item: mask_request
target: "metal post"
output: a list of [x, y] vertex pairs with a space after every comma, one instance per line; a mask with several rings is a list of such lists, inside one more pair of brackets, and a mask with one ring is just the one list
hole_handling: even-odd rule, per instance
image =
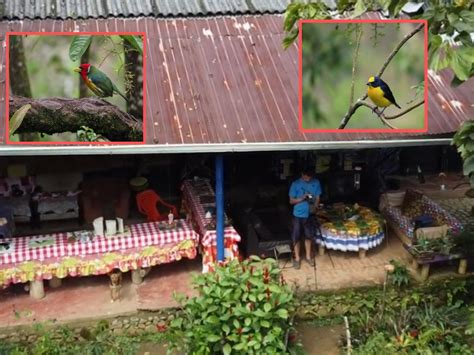
[[216, 222], [217, 244], [217, 261], [224, 261], [224, 194], [223, 190], [224, 174], [223, 159], [223, 155], [220, 154], [216, 156], [215, 164], [216, 184]]

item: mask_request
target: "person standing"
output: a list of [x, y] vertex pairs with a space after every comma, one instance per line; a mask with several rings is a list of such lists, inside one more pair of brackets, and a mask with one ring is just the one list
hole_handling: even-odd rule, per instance
[[293, 261], [293, 265], [295, 269], [299, 269], [301, 264], [300, 254], [301, 248], [301, 240], [305, 238], [305, 246], [306, 260], [310, 266], [314, 266], [314, 261], [311, 257], [311, 248], [314, 231], [309, 219], [311, 207], [311, 203], [316, 207], [320, 204], [321, 186], [319, 180], [313, 177], [313, 170], [306, 168], [301, 170], [301, 177], [292, 183], [289, 190], [289, 202], [293, 207], [292, 234], [292, 238], [294, 249], [295, 257]]

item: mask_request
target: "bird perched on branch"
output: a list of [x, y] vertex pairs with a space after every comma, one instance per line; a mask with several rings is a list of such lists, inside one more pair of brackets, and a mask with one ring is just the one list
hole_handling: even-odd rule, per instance
[[[372, 76], [368, 79], [367, 86], [368, 84], [368, 89], [367, 93], [372, 102], [378, 107], [383, 107], [383, 108], [379, 115], [382, 115], [383, 111], [389, 106], [393, 104], [400, 109], [402, 108], [397, 104], [392, 92], [389, 87], [387, 83], [386, 83], [381, 79], [377, 76]], [[375, 108], [373, 111], [375, 112]]]
[[98, 96], [102, 98], [105, 97], [112, 97], [114, 93], [118, 94], [127, 101], [128, 101], [126, 97], [120, 92], [116, 86], [108, 76], [103, 72], [94, 66], [90, 64], [85, 63], [74, 69], [74, 71], [78, 72], [88, 88]]

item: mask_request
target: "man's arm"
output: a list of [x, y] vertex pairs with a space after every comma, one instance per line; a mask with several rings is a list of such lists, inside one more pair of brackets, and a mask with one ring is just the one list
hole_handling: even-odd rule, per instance
[[318, 195], [315, 200], [314, 204], [317, 209], [320, 203], [320, 196]]
[[304, 201], [308, 195], [308, 194], [305, 193], [302, 197], [298, 198], [294, 198], [290, 196], [289, 201], [290, 204], [293, 205], [300, 203]]

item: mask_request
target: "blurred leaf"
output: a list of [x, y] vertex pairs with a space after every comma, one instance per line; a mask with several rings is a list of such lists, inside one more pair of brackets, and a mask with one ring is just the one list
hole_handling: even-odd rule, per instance
[[357, 17], [363, 14], [367, 9], [366, 4], [365, 6], [364, 0], [357, 0], [356, 4], [355, 5], [353, 15], [352, 17]]
[[26, 104], [20, 108], [14, 113], [9, 122], [10, 130], [10, 135], [13, 135], [16, 131], [21, 125], [24, 118], [26, 114], [31, 107], [31, 105], [30, 104]]
[[455, 74], [460, 80], [464, 81], [468, 79], [471, 69], [472, 64], [473, 63], [468, 60], [469, 56], [464, 56], [460, 51], [454, 50], [452, 54], [450, 62], [450, 66], [453, 70]]
[[76, 61], [80, 60], [83, 54], [84, 54], [91, 43], [92, 39], [92, 36], [88, 35], [89, 36], [74, 36], [70, 45], [69, 52], [69, 56], [72, 61]]
[[468, 176], [472, 173], [474, 173], [474, 155], [471, 155], [466, 158], [463, 165], [463, 171], [464, 175]]
[[466, 23], [470, 23], [473, 24], [474, 22], [474, 12], [469, 10], [464, 10], [460, 12], [460, 16]]
[[284, 14], [284, 30], [288, 32], [292, 29], [296, 22], [299, 18], [298, 11], [302, 4], [296, 3], [291, 3], [287, 8], [287, 9]]
[[298, 28], [294, 28], [283, 40], [282, 44], [284, 49], [286, 49], [291, 46], [291, 44], [295, 41], [298, 36], [299, 31]]
[[136, 50], [142, 55], [143, 55], [143, 41], [141, 36], [123, 35], [119, 36], [124, 40], [126, 41]]
[[405, 4], [409, 1], [407, 0], [393, 0], [389, 6], [388, 5], [388, 10], [391, 16], [395, 17], [398, 16], [401, 10]]

